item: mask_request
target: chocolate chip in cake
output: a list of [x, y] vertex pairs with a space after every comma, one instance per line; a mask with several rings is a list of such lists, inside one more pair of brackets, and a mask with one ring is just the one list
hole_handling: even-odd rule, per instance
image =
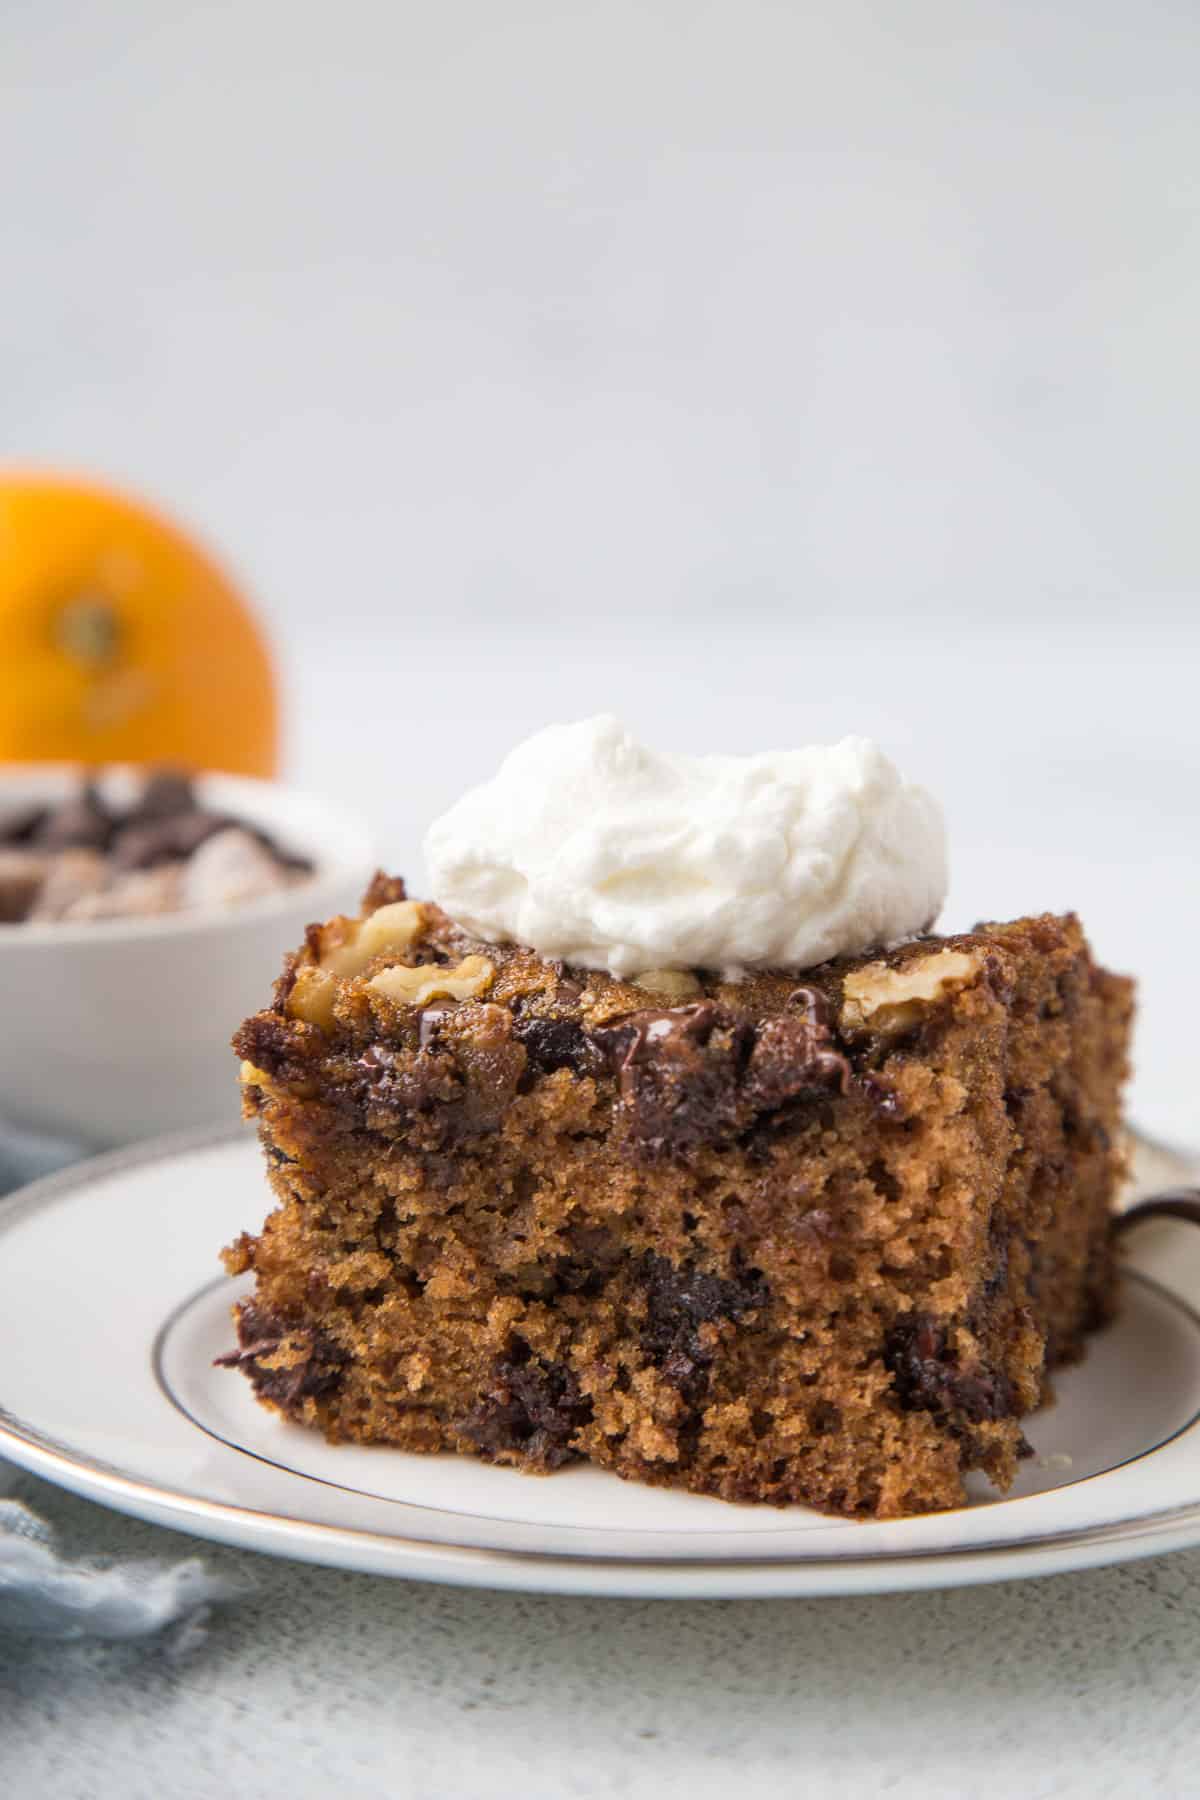
[[[248, 1376], [258, 1397], [271, 1402], [286, 1412], [295, 1408], [302, 1399], [324, 1397], [340, 1386], [348, 1355], [328, 1334], [312, 1326], [292, 1326], [277, 1315], [265, 1311], [253, 1301], [246, 1301], [238, 1308], [237, 1321], [239, 1348], [215, 1359], [214, 1366], [239, 1369]], [[269, 1366], [268, 1359], [282, 1355], [286, 1359], [278, 1366]]]
[[694, 1269], [691, 1265], [677, 1266], [657, 1254], [647, 1253], [641, 1266], [646, 1298], [646, 1315], [640, 1342], [647, 1356], [681, 1392], [689, 1404], [696, 1404], [706, 1388], [713, 1352], [700, 1335], [699, 1328], [702, 1324], [740, 1320], [745, 1314], [765, 1304], [768, 1292], [762, 1273], [752, 1269], [733, 1279]]
[[731, 1137], [740, 1123], [738, 1083], [749, 1035], [748, 1029], [709, 1001], [666, 1009], [648, 1009], [635, 1012], [596, 1033], [616, 1070], [629, 1147], [634, 1155], [650, 1160], [675, 1156]]
[[946, 1361], [946, 1340], [944, 1331], [929, 1315], [904, 1315], [894, 1324], [885, 1341], [881, 1359], [892, 1375], [896, 1394], [901, 1407], [906, 1410], [937, 1410], [946, 1408], [955, 1373]]
[[870, 1103], [877, 1116], [882, 1120], [900, 1122], [904, 1121], [907, 1115], [904, 1100], [890, 1080], [871, 1071], [856, 1077], [858, 1089]]
[[847, 1093], [853, 1079], [852, 1066], [832, 1030], [827, 1002], [818, 990], [800, 987], [791, 996], [792, 1008], [752, 1026], [710, 1001], [631, 1014], [595, 1033], [616, 1073], [628, 1124], [628, 1143], [637, 1155], [647, 1158], [676, 1156], [703, 1146], [727, 1142], [763, 1118], [772, 1130], [795, 1112], [795, 1104]]
[[579, 1077], [600, 1075], [607, 1067], [607, 1058], [600, 1044], [578, 1023], [570, 1019], [529, 1017], [516, 1021], [515, 1035], [525, 1048], [531, 1066], [537, 1073], [548, 1074], [564, 1068]]
[[817, 989], [801, 986], [790, 996], [792, 1010], [764, 1021], [758, 1029], [748, 1065], [745, 1086], [746, 1098], [756, 1111], [769, 1111], [806, 1096], [848, 1092], [852, 1076], [851, 1065], [833, 1035], [827, 1001]]
[[1013, 1386], [1007, 1377], [980, 1364], [969, 1370], [959, 1368], [956, 1355], [950, 1348], [946, 1329], [928, 1314], [903, 1315], [892, 1328], [884, 1344], [882, 1360], [892, 1374], [897, 1400], [904, 1411], [927, 1411], [945, 1417], [958, 1414], [975, 1423], [1011, 1417], [1015, 1411]]
[[526, 1345], [517, 1339], [511, 1355], [497, 1363], [490, 1388], [473, 1413], [458, 1427], [486, 1458], [516, 1452], [523, 1459], [550, 1470], [575, 1458], [571, 1440], [578, 1430], [591, 1421], [592, 1402], [581, 1395], [575, 1376], [565, 1364], [531, 1356]]
[[438, 1150], [456, 1141], [464, 1125], [464, 1082], [451, 1057], [427, 1054], [414, 1057], [379, 1041], [368, 1046], [354, 1064], [357, 1078], [355, 1088], [346, 1096], [369, 1129], [394, 1128], [402, 1120], [415, 1150]]
[[419, 1051], [428, 1052], [435, 1050], [439, 1044], [441, 1028], [454, 1008], [440, 1005], [425, 1007], [420, 1014], [418, 1045]]

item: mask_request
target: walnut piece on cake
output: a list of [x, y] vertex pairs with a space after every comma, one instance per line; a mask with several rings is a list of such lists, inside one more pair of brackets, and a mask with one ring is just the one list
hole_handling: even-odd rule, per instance
[[257, 1118], [277, 1209], [225, 1253], [227, 1268], [256, 1276], [231, 1356], [267, 1405], [338, 1440], [467, 1453], [540, 1472], [582, 1457], [624, 1476], [749, 1502], [806, 1503], [836, 1514], [891, 1517], [960, 1504], [965, 1472], [979, 1467], [1005, 1489], [1025, 1448], [1021, 1422], [1046, 1396], [1048, 1370], [1083, 1354], [1087, 1333], [1112, 1315], [1115, 1290], [1109, 1237], [1133, 986], [1096, 966], [1074, 916], [1025, 919], [794, 973], [629, 982], [467, 937], [433, 906], [407, 902], [401, 882], [377, 877], [360, 917], [315, 927], [278, 982], [274, 1002], [237, 1031], [246, 1112]]

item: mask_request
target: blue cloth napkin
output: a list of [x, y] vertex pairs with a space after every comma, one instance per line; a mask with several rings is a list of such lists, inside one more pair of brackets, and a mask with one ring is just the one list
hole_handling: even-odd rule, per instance
[[0, 1196], [16, 1188], [80, 1159], [86, 1153], [78, 1144], [26, 1131], [0, 1119]]
[[[113, 1640], [163, 1635], [168, 1656], [185, 1656], [202, 1641], [212, 1604], [236, 1597], [233, 1585], [211, 1574], [200, 1558], [128, 1560], [114, 1564], [99, 1558], [64, 1559], [57, 1550], [50, 1530], [31, 1508], [10, 1496], [20, 1473], [0, 1458], [0, 1633], [72, 1640], [90, 1636]], [[77, 1146], [0, 1124], [0, 1195], [67, 1165], [85, 1153]]]

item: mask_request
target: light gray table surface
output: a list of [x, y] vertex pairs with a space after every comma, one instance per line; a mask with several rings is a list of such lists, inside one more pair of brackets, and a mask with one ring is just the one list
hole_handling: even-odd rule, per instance
[[[5, 1795], [73, 1800], [274, 1799], [491, 1797], [801, 1795], [973, 1800], [1196, 1794], [1200, 1552], [1009, 1586], [845, 1600], [658, 1602], [497, 1594], [383, 1580], [204, 1547], [212, 1566], [246, 1584], [246, 1597], [213, 1613], [205, 1643], [175, 1662], [160, 1647], [0, 1643], [0, 1741]], [[133, 1555], [196, 1546], [28, 1480], [20, 1488], [81, 1549]]]

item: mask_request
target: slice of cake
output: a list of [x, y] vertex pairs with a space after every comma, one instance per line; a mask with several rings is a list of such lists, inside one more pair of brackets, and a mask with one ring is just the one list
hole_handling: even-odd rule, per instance
[[972, 1467], [1006, 1487], [1025, 1446], [1020, 1421], [1044, 1399], [1047, 1369], [1075, 1357], [1114, 1304], [1108, 1230], [1131, 1004], [1130, 984], [1097, 968], [1074, 918], [1039, 917], [814, 968], [803, 976], [661, 973], [630, 983], [468, 937], [434, 907], [404, 900], [400, 883], [378, 880], [361, 917], [316, 928], [279, 983], [274, 1004], [238, 1031], [246, 1107], [258, 1120], [278, 1210], [225, 1254], [231, 1273], [254, 1269], [257, 1294], [240, 1308], [238, 1363], [265, 1402], [336, 1439], [465, 1452], [539, 1471], [582, 1457], [627, 1476], [743, 1500], [805, 1503], [845, 1514], [887, 1516], [953, 1506]]
[[944, 835], [938, 808], [865, 741], [748, 759], [658, 757], [605, 718], [540, 733], [436, 825], [425, 845], [439, 905], [409, 901], [400, 882], [377, 877], [360, 916], [313, 927], [278, 984], [273, 1004], [237, 1032], [246, 1110], [257, 1118], [278, 1209], [225, 1253], [228, 1269], [256, 1275], [231, 1356], [269, 1406], [336, 1439], [469, 1454], [539, 1472], [582, 1458], [622, 1475], [726, 1497], [885, 1517], [954, 1506], [975, 1467], [1006, 1488], [1026, 1447], [1021, 1421], [1048, 1396], [1047, 1371], [1076, 1357], [1115, 1304], [1109, 1229], [1132, 1003], [1131, 983], [1097, 968], [1075, 918], [1037, 917], [948, 937], [929, 932], [945, 891]]

